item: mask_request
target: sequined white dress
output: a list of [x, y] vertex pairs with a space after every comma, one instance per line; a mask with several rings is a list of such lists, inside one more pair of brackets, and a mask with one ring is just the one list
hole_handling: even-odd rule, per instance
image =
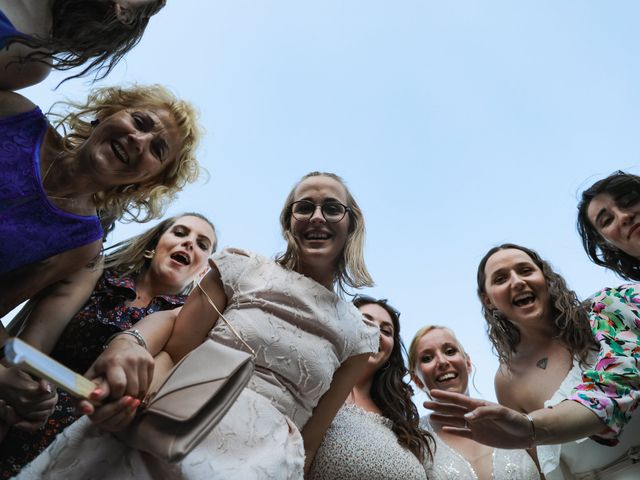
[[321, 446], [317, 452], [309, 476], [309, 480], [359, 480], [363, 479], [390, 480], [426, 480], [425, 469], [416, 456], [399, 444], [397, 438], [391, 429], [392, 421], [373, 412], [366, 411], [354, 404], [345, 404], [339, 411], [327, 432]]
[[[98, 431], [85, 417], [68, 428], [44, 452], [22, 471], [18, 478], [69, 479], [230, 479], [303, 479], [304, 450], [300, 430], [311, 416], [314, 407], [329, 387], [335, 370], [350, 356], [378, 350], [379, 330], [372, 322], [364, 321], [359, 311], [352, 305], [309, 278], [285, 269], [268, 259], [236, 250], [226, 250], [214, 257], [229, 301], [224, 315], [256, 352], [256, 370], [248, 386], [224, 418], [207, 438], [178, 464], [170, 464], [133, 450], [109, 434]], [[217, 341], [240, 348], [239, 342], [223, 322], [218, 322], [210, 334]]]
[[[478, 480], [478, 476], [470, 464], [462, 455], [452, 448], [439, 436], [435, 432], [428, 419], [428, 415], [421, 418], [420, 425], [432, 434], [436, 442], [436, 450], [433, 463], [426, 465], [428, 480]], [[534, 462], [525, 450], [507, 450], [494, 448], [492, 455], [493, 470], [492, 475], [492, 480], [540, 480], [540, 475]]]

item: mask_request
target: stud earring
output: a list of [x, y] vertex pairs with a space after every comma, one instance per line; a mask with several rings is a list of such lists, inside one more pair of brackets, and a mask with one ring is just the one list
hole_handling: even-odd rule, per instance
[[502, 316], [498, 309], [494, 309], [492, 312], [492, 316], [494, 320], [499, 321], [502, 319]]
[[151, 250], [145, 250], [143, 254], [144, 258], [151, 259], [153, 258], [155, 254], [155, 250], [153, 249]]
[[91, 127], [94, 128], [98, 125], [99, 125], [100, 121], [99, 119], [95, 119], [90, 122]]

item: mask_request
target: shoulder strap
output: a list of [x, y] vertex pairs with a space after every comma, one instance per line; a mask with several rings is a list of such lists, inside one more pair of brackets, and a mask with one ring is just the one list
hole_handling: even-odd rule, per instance
[[199, 283], [197, 286], [203, 294], [222, 320], [223, 320], [232, 332], [249, 351], [250, 351], [254, 358], [256, 357], [255, 351], [251, 347], [239, 334], [235, 329], [219, 310], [211, 299], [207, 292], [203, 289]]

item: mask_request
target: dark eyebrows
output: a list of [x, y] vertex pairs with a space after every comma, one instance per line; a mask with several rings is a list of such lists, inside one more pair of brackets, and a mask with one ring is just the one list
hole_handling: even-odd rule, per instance
[[598, 212], [596, 215], [594, 224], [595, 223], [597, 227], [597, 224], [601, 221], [603, 217], [607, 212], [607, 211], [606, 207], [602, 207]]

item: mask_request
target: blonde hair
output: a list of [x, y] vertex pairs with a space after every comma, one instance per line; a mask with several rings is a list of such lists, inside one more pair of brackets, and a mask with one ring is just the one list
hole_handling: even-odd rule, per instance
[[412, 376], [415, 375], [416, 366], [418, 361], [418, 351], [417, 353], [418, 344], [423, 337], [428, 333], [434, 330], [439, 329], [446, 330], [451, 333], [452, 336], [459, 349], [463, 354], [466, 359], [467, 357], [467, 353], [453, 331], [448, 327], [437, 325], [428, 325], [419, 329], [414, 336], [410, 344], [408, 352], [408, 361], [409, 365], [408, 368], [409, 372]]
[[346, 287], [358, 288], [373, 286], [373, 281], [366, 267], [364, 259], [365, 227], [363, 213], [341, 177], [332, 173], [314, 171], [302, 177], [293, 187], [287, 197], [280, 215], [280, 223], [283, 236], [287, 243], [287, 248], [285, 252], [277, 257], [276, 261], [286, 268], [294, 270], [299, 266], [299, 256], [298, 245], [291, 229], [291, 207], [297, 187], [307, 178], [323, 176], [336, 180], [346, 191], [349, 220], [349, 231], [345, 246], [336, 266], [337, 273], [335, 281], [338, 285], [338, 291], [347, 292]]
[[[187, 212], [182, 214], [170, 217], [165, 219], [143, 233], [128, 239], [110, 247], [111, 253], [105, 256], [103, 265], [105, 269], [110, 268], [125, 274], [137, 277], [149, 267], [151, 260], [145, 256], [146, 252], [155, 249], [162, 235], [170, 229], [175, 224], [178, 219], [189, 216], [201, 219], [208, 223], [212, 228], [214, 235], [212, 246], [212, 253], [216, 251], [217, 245], [217, 237], [215, 228], [212, 222], [203, 215], [198, 213], [191, 212]], [[184, 293], [188, 293], [193, 287], [193, 283], [187, 287]]]
[[64, 115], [52, 114], [57, 118], [56, 127], [62, 130], [62, 152], [73, 153], [90, 137], [93, 128], [90, 121], [103, 119], [122, 110], [130, 108], [152, 108], [165, 109], [170, 113], [176, 124], [180, 133], [180, 147], [175, 160], [169, 163], [160, 174], [155, 177], [134, 185], [116, 186], [94, 194], [94, 200], [96, 209], [117, 219], [143, 222], [161, 216], [166, 206], [186, 184], [194, 182], [199, 176], [201, 169], [195, 157], [195, 150], [201, 136], [201, 130], [197, 122], [197, 112], [190, 103], [177, 99], [171, 92], [161, 85], [137, 85], [129, 88], [107, 87], [93, 90], [84, 104], [68, 102], [59, 102], [75, 110]]

